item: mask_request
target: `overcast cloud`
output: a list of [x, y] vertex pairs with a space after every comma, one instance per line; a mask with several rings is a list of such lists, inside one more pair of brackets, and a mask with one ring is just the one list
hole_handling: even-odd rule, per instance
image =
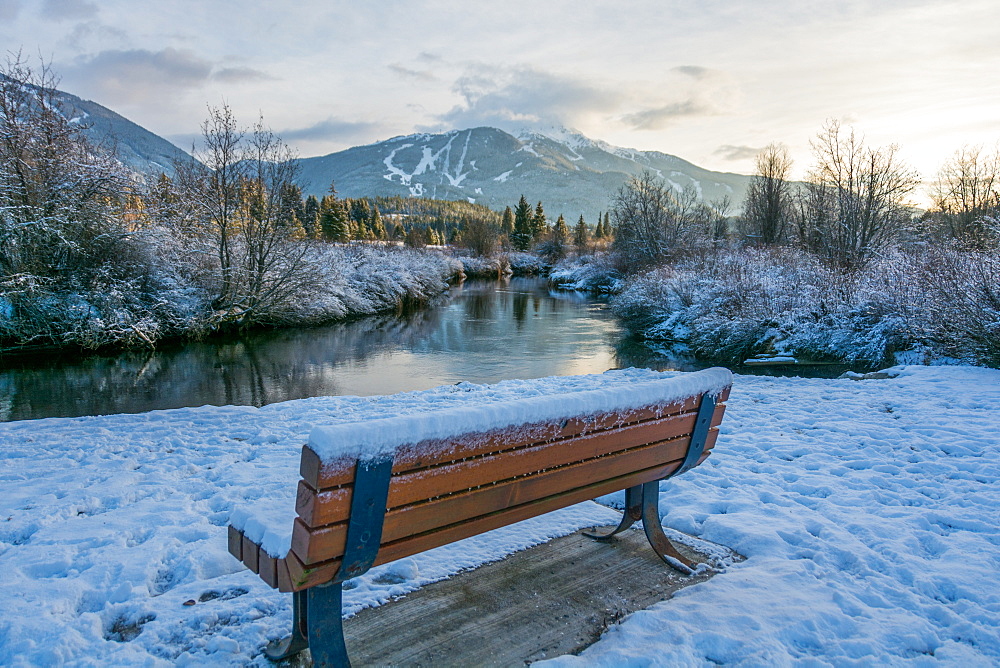
[[729, 161], [741, 161], [754, 159], [763, 149], [763, 147], [738, 146], [730, 145], [724, 145], [718, 147], [713, 153]]
[[706, 0], [696, 5], [676, 0], [511, 1], [474, 7], [452, 0], [376, 3], [310, 0], [279, 6], [259, 0], [237, 2], [100, 0], [0, 0], [0, 45], [50, 58], [67, 91], [103, 103], [158, 134], [179, 138], [196, 132], [208, 104], [229, 103], [240, 121], [252, 121], [261, 113], [306, 155], [326, 153], [427, 127], [566, 125], [613, 144], [676, 154], [704, 167], [749, 172], [753, 147], [785, 142], [802, 172], [811, 160], [809, 141], [829, 118], [848, 118], [872, 145], [900, 144], [902, 156], [930, 175], [962, 144], [995, 144], [1000, 138], [1000, 41], [1000, 4], [993, 0], [865, 0], [831, 4], [820, 0], [759, 0], [751, 10], [722, 0]]
[[98, 15], [98, 8], [96, 4], [87, 0], [43, 0], [40, 12], [42, 16], [50, 20], [59, 21], [88, 19]]
[[618, 98], [614, 91], [606, 90], [574, 77], [558, 75], [528, 67], [509, 68], [483, 65], [470, 68], [454, 82], [453, 90], [461, 96], [462, 102], [440, 116], [440, 120], [451, 127], [462, 128], [481, 126], [494, 126], [504, 128], [518, 128], [528, 125], [562, 125], [573, 127], [581, 119], [591, 114], [610, 111], [618, 105]]

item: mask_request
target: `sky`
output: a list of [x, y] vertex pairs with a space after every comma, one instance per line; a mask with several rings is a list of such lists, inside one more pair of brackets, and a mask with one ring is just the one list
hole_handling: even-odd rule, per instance
[[870, 146], [899, 145], [900, 155], [927, 180], [963, 145], [982, 145], [992, 150], [1000, 139], [1000, 6], [996, 0], [868, 1], [760, 0], [753, 2], [645, 0], [474, 3], [439, 0], [356, 2], [301, 0], [293, 4], [240, 0], [0, 0], [0, 50], [45, 58], [61, 77], [61, 89], [108, 107], [187, 149], [211, 106], [227, 103], [247, 126], [260, 117], [304, 158], [400, 135], [489, 125], [504, 128], [564, 126], [619, 146], [670, 153], [712, 170], [752, 174], [754, 154], [771, 142], [786, 144], [794, 160], [793, 177], [802, 178], [813, 161], [810, 142], [830, 119], [860, 132]]

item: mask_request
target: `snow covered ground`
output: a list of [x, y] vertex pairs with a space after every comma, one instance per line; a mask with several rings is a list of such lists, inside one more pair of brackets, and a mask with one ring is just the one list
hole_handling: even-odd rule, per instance
[[[673, 600], [629, 617], [579, 657], [562, 657], [553, 663], [581, 665], [931, 665], [998, 665], [1000, 659], [1000, 371], [966, 367], [901, 367], [897, 378], [881, 380], [814, 380], [737, 376], [716, 454], [700, 467], [665, 484], [661, 510], [665, 525], [732, 547], [748, 557], [707, 582], [684, 590]], [[392, 397], [323, 397], [255, 407], [206, 407], [114, 416], [13, 422], [0, 425], [0, 665], [268, 665], [259, 653], [266, 642], [287, 633], [291, 598], [271, 590], [226, 553], [225, 523], [237, 505], [277, 494], [296, 476], [299, 449], [312, 425], [585, 386], [586, 376], [546, 381], [509, 381], [489, 388], [464, 384]], [[443, 577], [585, 525], [615, 522], [617, 513], [591, 502], [373, 570], [344, 595], [348, 611], [377, 603]], [[656, 377], [653, 371], [615, 373], [617, 381]]]

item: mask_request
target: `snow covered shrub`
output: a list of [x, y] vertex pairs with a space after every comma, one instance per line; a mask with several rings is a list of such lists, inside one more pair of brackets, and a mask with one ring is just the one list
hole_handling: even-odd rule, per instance
[[595, 294], [614, 294], [620, 290], [623, 277], [607, 253], [597, 253], [592, 255], [584, 255], [562, 261], [551, 270], [549, 277], [550, 283], [561, 289], [585, 291]]
[[631, 330], [651, 339], [685, 343], [700, 357], [740, 362], [759, 353], [798, 355], [816, 360], [833, 359], [876, 364], [904, 343], [905, 321], [896, 302], [881, 292], [857, 289], [857, 277], [833, 271], [808, 254], [794, 249], [761, 249], [725, 250], [698, 260], [684, 260], [654, 270], [630, 280], [613, 303], [614, 310]]
[[315, 261], [319, 272], [314, 288], [299, 295], [294, 308], [289, 317], [300, 323], [319, 322], [351, 315], [365, 315], [424, 304], [447, 289], [449, 280], [461, 271], [461, 262], [438, 252], [369, 244], [332, 245], [317, 244]]
[[911, 319], [931, 348], [942, 354], [965, 361], [1000, 367], [1000, 254], [995, 250], [962, 250], [952, 247], [936, 247], [927, 251], [922, 255], [918, 266], [922, 298], [913, 309]]
[[506, 254], [499, 254], [491, 256], [479, 256], [467, 254], [454, 255], [455, 260], [459, 261], [461, 265], [461, 272], [468, 278], [485, 278], [498, 279], [511, 274], [510, 262]]
[[533, 253], [513, 251], [508, 254], [508, 258], [512, 272], [515, 276], [522, 276], [541, 275], [547, 272], [549, 267], [541, 257]]

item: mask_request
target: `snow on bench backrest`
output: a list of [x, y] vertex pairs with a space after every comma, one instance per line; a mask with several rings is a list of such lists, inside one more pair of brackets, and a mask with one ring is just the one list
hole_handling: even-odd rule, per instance
[[709, 394], [717, 397], [732, 381], [731, 371], [721, 368], [713, 368], [668, 378], [631, 384], [611, 384], [591, 390], [562, 393], [491, 403], [481, 403], [401, 416], [383, 418], [359, 422], [315, 427], [310, 434], [309, 446], [324, 463], [349, 458], [372, 458], [393, 453], [400, 448], [427, 441], [442, 441], [467, 434], [607, 413], [623, 413], [649, 406], [670, 404], [693, 396]]

